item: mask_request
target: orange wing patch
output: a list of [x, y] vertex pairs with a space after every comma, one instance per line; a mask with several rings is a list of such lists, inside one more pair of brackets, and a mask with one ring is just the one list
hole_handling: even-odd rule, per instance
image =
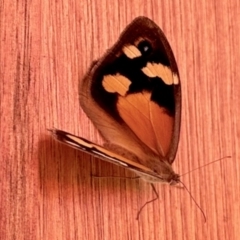
[[164, 64], [156, 63], [152, 63], [148, 62], [146, 66], [147, 67], [142, 68], [143, 73], [149, 77], [152, 78], [157, 77], [161, 78], [164, 82], [165, 84], [170, 85], [176, 82], [176, 81], [173, 77], [173, 73], [169, 67], [162, 65]]
[[170, 147], [172, 135], [173, 127], [173, 118], [166, 114], [165, 109], [158, 106], [157, 104], [150, 100], [150, 92], [141, 92], [143, 93], [130, 94], [125, 97], [119, 97], [117, 104], [118, 111], [121, 117], [138, 138], [154, 152], [159, 155], [164, 156], [168, 153]]
[[125, 95], [127, 92], [131, 83], [131, 81], [127, 78], [120, 74], [115, 74], [117, 75], [105, 75], [103, 78], [102, 84], [104, 88], [107, 92], [113, 93], [117, 93], [121, 95], [121, 96], [125, 96]]
[[172, 117], [167, 114], [165, 109], [160, 107], [155, 102], [151, 101], [150, 102], [150, 117], [154, 132], [154, 136], [156, 137], [156, 141], [158, 144], [158, 152], [164, 151], [163, 152], [163, 156], [165, 156], [168, 152], [170, 148], [172, 138], [174, 121], [173, 117]]
[[140, 51], [136, 46], [132, 45], [125, 45], [122, 50], [123, 50], [124, 54], [129, 58], [132, 59], [138, 57], [140, 57], [142, 55]]

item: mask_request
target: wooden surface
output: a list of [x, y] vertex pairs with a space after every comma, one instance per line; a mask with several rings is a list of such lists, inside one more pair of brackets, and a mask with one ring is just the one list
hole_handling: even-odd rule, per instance
[[[102, 239], [106, 240], [147, 239], [239, 239], [240, 199], [240, 72], [240, 0], [145, 1], [141, 0], [125, 1], [73, 1], [69, 0], [63, 1], [13, 1], [3, 0], [0, 4], [0, 140], [0, 238], [4, 240], [13, 239], [55, 239]], [[78, 82], [87, 70], [91, 62], [101, 56], [117, 39], [119, 34], [132, 19], [140, 15], [145, 15], [154, 20], [164, 31], [171, 45], [178, 63], [182, 85], [182, 118], [180, 142], [177, 156], [173, 166], [176, 172], [182, 174], [223, 156], [231, 154], [232, 158], [221, 161], [182, 177], [182, 181], [187, 185], [195, 199], [201, 206], [207, 217], [205, 224], [201, 214], [185, 190], [165, 185], [155, 185], [160, 196], [158, 201], [148, 205], [142, 212], [139, 221], [135, 220], [139, 208], [154, 196], [150, 185], [142, 181], [133, 181], [118, 179], [91, 179], [91, 173], [103, 176], [134, 176], [130, 172], [86, 155], [52, 140], [46, 129], [56, 127], [101, 143], [100, 137], [80, 108], [78, 100]]]

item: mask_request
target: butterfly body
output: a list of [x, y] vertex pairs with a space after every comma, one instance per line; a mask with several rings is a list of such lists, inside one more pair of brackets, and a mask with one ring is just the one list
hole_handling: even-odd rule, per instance
[[172, 184], [179, 182], [179, 175], [174, 172], [171, 166], [175, 158], [179, 139], [181, 108], [181, 95], [180, 80], [176, 62], [169, 44], [163, 33], [155, 23], [146, 17], [138, 17], [129, 25], [121, 35], [117, 43], [101, 58], [92, 64], [89, 71], [79, 85], [80, 105], [105, 140], [104, 147], [99, 146], [84, 139], [56, 129], [52, 130], [54, 136], [59, 140], [81, 150], [97, 156], [107, 161], [113, 162], [134, 171], [142, 178], [150, 182], [164, 182]]

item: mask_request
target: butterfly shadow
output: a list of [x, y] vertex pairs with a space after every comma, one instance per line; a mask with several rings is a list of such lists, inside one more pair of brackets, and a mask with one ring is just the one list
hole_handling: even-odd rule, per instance
[[97, 158], [93, 157], [86, 153], [74, 149], [61, 143], [52, 140], [48, 135], [40, 139], [38, 147], [39, 171], [39, 179], [41, 188], [49, 192], [57, 192], [62, 190], [71, 188], [74, 189], [80, 188], [90, 192], [108, 191], [109, 193], [124, 192], [129, 191], [132, 193], [141, 191], [144, 186], [139, 182], [143, 182], [137, 179], [131, 179], [137, 175], [123, 168], [101, 160]]

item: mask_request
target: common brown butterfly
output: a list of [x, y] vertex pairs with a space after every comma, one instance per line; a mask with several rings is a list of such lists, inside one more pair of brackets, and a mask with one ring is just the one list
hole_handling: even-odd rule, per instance
[[173, 185], [180, 181], [179, 175], [174, 172], [171, 166], [175, 158], [179, 140], [181, 109], [181, 93], [180, 80], [177, 65], [171, 48], [162, 30], [151, 20], [145, 17], [138, 17], [129, 24], [120, 36], [116, 44], [102, 57], [93, 63], [86, 75], [80, 83], [79, 91], [80, 97], [80, 105], [105, 140], [104, 148], [85, 139], [57, 129], [51, 130], [53, 135], [57, 140], [102, 159], [129, 169], [135, 172], [143, 179], [150, 182], [165, 182]]

